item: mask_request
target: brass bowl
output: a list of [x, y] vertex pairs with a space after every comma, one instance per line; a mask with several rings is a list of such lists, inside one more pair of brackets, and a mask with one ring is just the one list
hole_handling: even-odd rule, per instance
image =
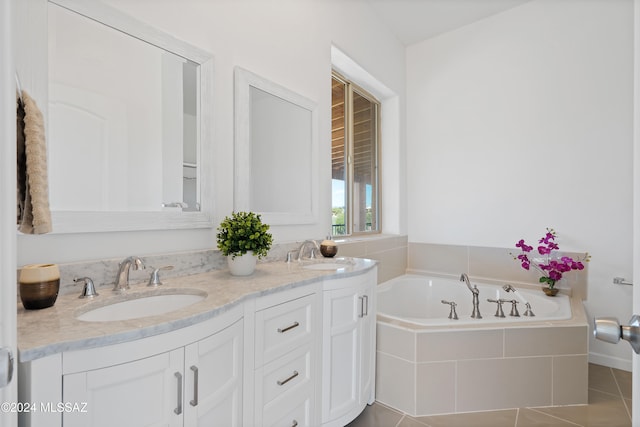
[[320, 251], [323, 256], [326, 257], [332, 257], [336, 255], [338, 250], [337, 245], [326, 245], [322, 244], [320, 247]]
[[25, 309], [41, 309], [53, 306], [58, 296], [60, 283], [58, 266], [54, 264], [35, 264], [22, 267], [20, 274], [20, 298]]

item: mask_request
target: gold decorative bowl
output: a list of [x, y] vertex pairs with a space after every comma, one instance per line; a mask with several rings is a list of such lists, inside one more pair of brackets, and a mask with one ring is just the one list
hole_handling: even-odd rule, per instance
[[321, 254], [325, 257], [333, 257], [337, 254], [338, 250], [337, 244], [336, 246], [335, 243], [331, 244], [324, 244], [324, 243], [320, 245], [320, 250]]
[[55, 264], [32, 264], [24, 266], [21, 270], [19, 278], [20, 290], [20, 298], [25, 309], [41, 309], [53, 306], [58, 296], [60, 281], [59, 267]]

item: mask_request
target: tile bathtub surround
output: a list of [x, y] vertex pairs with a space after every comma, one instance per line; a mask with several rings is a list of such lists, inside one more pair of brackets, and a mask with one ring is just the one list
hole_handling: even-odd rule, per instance
[[[407, 262], [407, 236], [377, 235], [360, 239], [338, 240], [338, 256], [368, 258], [379, 261], [378, 283], [380, 283], [405, 273]], [[161, 279], [209, 272], [226, 268], [226, 260], [217, 249], [203, 250], [156, 255], [130, 254], [140, 256], [147, 267], [142, 270], [130, 270], [130, 283], [135, 285], [148, 282], [152, 269], [167, 266], [173, 266], [173, 270], [161, 271]], [[111, 289], [115, 282], [119, 264], [126, 256], [118, 258], [72, 263], [59, 264], [60, 274], [60, 296], [70, 294], [80, 294], [84, 285], [73, 282], [74, 277], [90, 277], [99, 291]], [[301, 242], [274, 244], [267, 257], [260, 262], [284, 262], [288, 251], [298, 249]]]
[[[587, 403], [588, 354], [588, 328], [583, 312], [575, 315], [574, 319], [550, 325], [545, 322], [534, 322], [526, 326], [490, 329], [475, 327], [459, 330], [446, 327], [427, 329], [413, 329], [378, 321], [377, 401], [413, 416], [422, 416], [515, 408], [529, 406], [581, 405]], [[415, 375], [415, 379], [408, 379], [408, 375]]]
[[343, 256], [374, 259], [379, 262], [378, 267], [378, 283], [382, 283], [395, 277], [400, 276], [405, 274], [407, 266], [408, 241], [407, 236], [387, 235], [377, 235], [360, 238], [351, 238], [347, 240], [342, 240], [336, 237], [336, 242], [338, 246], [338, 256]]
[[[436, 275], [458, 276], [465, 271], [472, 279], [490, 282], [518, 284], [535, 286], [539, 287], [539, 272], [533, 268], [529, 271], [522, 269], [517, 261], [513, 260], [511, 253], [518, 254], [517, 248], [499, 248], [419, 243], [409, 243], [408, 244], [408, 271], [413, 272], [424, 272]], [[585, 270], [566, 272], [561, 283], [557, 284], [559, 288], [569, 290], [581, 299], [586, 299], [588, 263], [585, 263]], [[579, 253], [563, 252], [563, 254], [577, 258], [583, 255]]]

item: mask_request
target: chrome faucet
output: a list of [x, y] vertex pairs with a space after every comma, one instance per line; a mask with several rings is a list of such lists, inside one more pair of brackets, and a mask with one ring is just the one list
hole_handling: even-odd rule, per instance
[[131, 266], [135, 270], [141, 269], [145, 268], [143, 261], [139, 257], [135, 256], [130, 256], [125, 259], [119, 264], [119, 269], [113, 291], [116, 292], [121, 292], [129, 289], [129, 273]]
[[464, 282], [473, 295], [472, 304], [473, 302], [473, 307], [472, 311], [471, 318], [480, 319], [482, 318], [479, 308], [479, 291], [476, 285], [472, 287], [467, 274], [466, 273], [462, 273], [459, 280]]
[[320, 250], [318, 243], [314, 240], [310, 239], [309, 240], [305, 240], [301, 245], [298, 250], [298, 261], [301, 261], [304, 255], [304, 249], [310, 244], [314, 245], [313, 246], [310, 251], [310, 255], [309, 258], [314, 259], [316, 258], [315, 253]]

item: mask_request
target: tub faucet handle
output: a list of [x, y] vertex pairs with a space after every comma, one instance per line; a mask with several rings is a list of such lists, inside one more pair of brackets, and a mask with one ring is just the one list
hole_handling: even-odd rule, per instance
[[517, 304], [520, 302], [514, 299], [507, 302], [511, 302], [512, 305], [510, 313], [510, 316], [515, 317], [520, 317], [520, 315], [517, 308]]
[[458, 316], [456, 311], [456, 307], [457, 305], [455, 302], [451, 301], [441, 300], [442, 303], [450, 305], [450, 312], [448, 318], [454, 320], [458, 320]]
[[526, 316], [533, 317], [536, 315], [532, 312], [531, 306], [529, 302], [526, 302], [525, 305], [526, 310], [524, 314], [522, 315]]
[[494, 316], [496, 317], [503, 318], [505, 317], [502, 305], [506, 300], [500, 299], [497, 300], [488, 298], [487, 301], [493, 303], [497, 303], [497, 308], [496, 312]]

